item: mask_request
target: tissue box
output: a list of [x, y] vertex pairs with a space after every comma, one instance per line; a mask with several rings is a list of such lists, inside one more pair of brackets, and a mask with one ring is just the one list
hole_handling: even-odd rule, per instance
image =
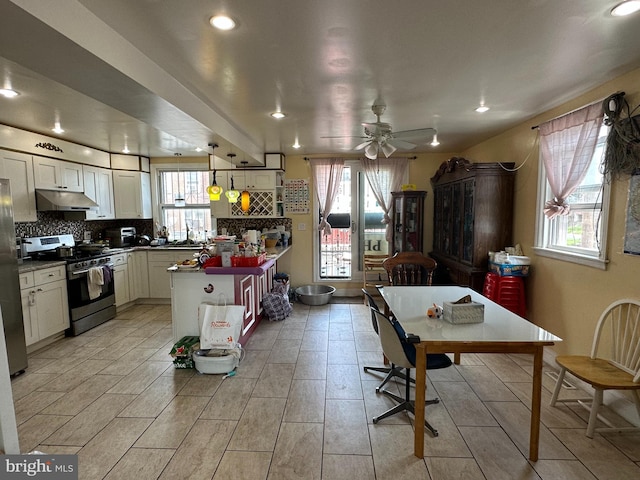
[[448, 322], [454, 324], [459, 324], [482, 323], [484, 320], [484, 305], [480, 303], [476, 302], [456, 304], [452, 302], [443, 302], [443, 319]]

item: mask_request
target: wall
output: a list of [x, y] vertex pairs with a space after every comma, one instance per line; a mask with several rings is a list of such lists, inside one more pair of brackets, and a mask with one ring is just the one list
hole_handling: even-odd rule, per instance
[[525, 254], [532, 258], [532, 274], [527, 280], [528, 318], [534, 323], [560, 336], [564, 341], [553, 348], [559, 354], [588, 354], [595, 325], [599, 315], [613, 300], [624, 298], [638, 298], [637, 278], [640, 271], [640, 257], [623, 254], [627, 198], [629, 178], [613, 181], [609, 223], [607, 256], [609, 261], [606, 271], [567, 262], [536, 256], [532, 249], [534, 243], [538, 168], [538, 146], [536, 142], [537, 130], [531, 130], [533, 126], [604, 98], [618, 91], [626, 91], [626, 98], [633, 109], [640, 101], [640, 68], [603, 85], [581, 96], [463, 152], [463, 156], [474, 161], [514, 161], [521, 167], [516, 176], [514, 240], [522, 245]]

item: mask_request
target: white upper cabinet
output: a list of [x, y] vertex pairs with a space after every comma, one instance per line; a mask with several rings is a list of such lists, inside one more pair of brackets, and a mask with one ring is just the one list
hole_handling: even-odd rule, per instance
[[90, 210], [86, 212], [86, 220], [103, 220], [115, 218], [115, 207], [112, 170], [85, 165], [83, 166], [84, 194], [97, 203], [99, 207], [97, 211]]
[[33, 222], [37, 220], [34, 177], [33, 172], [33, 161], [31, 155], [0, 150], [0, 177], [9, 179], [12, 196], [14, 217], [14, 222]]
[[147, 219], [152, 218], [150, 173], [135, 171], [113, 171], [113, 178], [116, 219]]
[[248, 169], [244, 170], [239, 170], [234, 172], [234, 182], [237, 189], [241, 190], [246, 187], [247, 190], [271, 190], [275, 188], [276, 182], [276, 172], [272, 170], [257, 170]]
[[82, 165], [64, 161], [42, 157], [34, 156], [34, 169], [35, 185], [36, 189], [61, 190], [76, 192], [83, 192], [84, 188], [83, 179]]

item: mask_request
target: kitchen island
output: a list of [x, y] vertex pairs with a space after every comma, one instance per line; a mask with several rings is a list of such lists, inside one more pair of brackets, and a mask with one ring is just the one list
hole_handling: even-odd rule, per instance
[[244, 345], [262, 318], [262, 297], [272, 289], [274, 276], [277, 270], [277, 260], [289, 251], [292, 247], [275, 247], [267, 250], [267, 259], [263, 264], [253, 267], [209, 267], [205, 269], [176, 266], [169, 268], [171, 275], [171, 298], [174, 342], [187, 335], [199, 335], [198, 314], [198, 306], [202, 303], [216, 304], [241, 305], [245, 307], [240, 343]]

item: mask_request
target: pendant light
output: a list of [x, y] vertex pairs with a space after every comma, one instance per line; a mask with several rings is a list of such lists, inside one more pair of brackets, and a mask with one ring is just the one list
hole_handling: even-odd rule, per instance
[[[230, 181], [231, 185], [231, 189], [226, 191], [225, 195], [230, 203], [237, 203], [238, 197], [240, 196], [240, 192], [236, 191], [234, 185], [233, 176], [231, 176]], [[226, 156], [230, 158], [230, 162], [231, 164], [233, 159], [236, 155], [233, 153], [228, 153]]]
[[180, 177], [180, 161], [179, 157], [182, 155], [179, 153], [175, 153], [174, 155], [179, 158], [178, 159], [178, 174], [177, 179], [178, 187], [178, 191], [175, 197], [174, 202], [174, 206], [177, 207], [185, 207], [186, 203], [185, 200], [184, 195], [181, 194], [180, 189], [181, 180]]
[[241, 196], [241, 208], [244, 213], [248, 212], [250, 208], [250, 195], [246, 188], [246, 178], [245, 174], [246, 172], [246, 167], [247, 161], [242, 161], [243, 167], [245, 170], [243, 170], [243, 178], [245, 182], [245, 189], [242, 191]]
[[212, 185], [207, 187], [207, 192], [211, 201], [219, 201], [220, 197], [223, 192], [223, 188], [217, 185], [216, 178], [216, 171], [214, 168], [213, 173]]
[[217, 185], [216, 177], [215, 160], [215, 155], [213, 151], [218, 145], [215, 143], [211, 143], [208, 145], [212, 147], [213, 164], [213, 168], [212, 185], [208, 186], [206, 190], [209, 196], [210, 201], [219, 201], [220, 197], [223, 192], [223, 188]]

